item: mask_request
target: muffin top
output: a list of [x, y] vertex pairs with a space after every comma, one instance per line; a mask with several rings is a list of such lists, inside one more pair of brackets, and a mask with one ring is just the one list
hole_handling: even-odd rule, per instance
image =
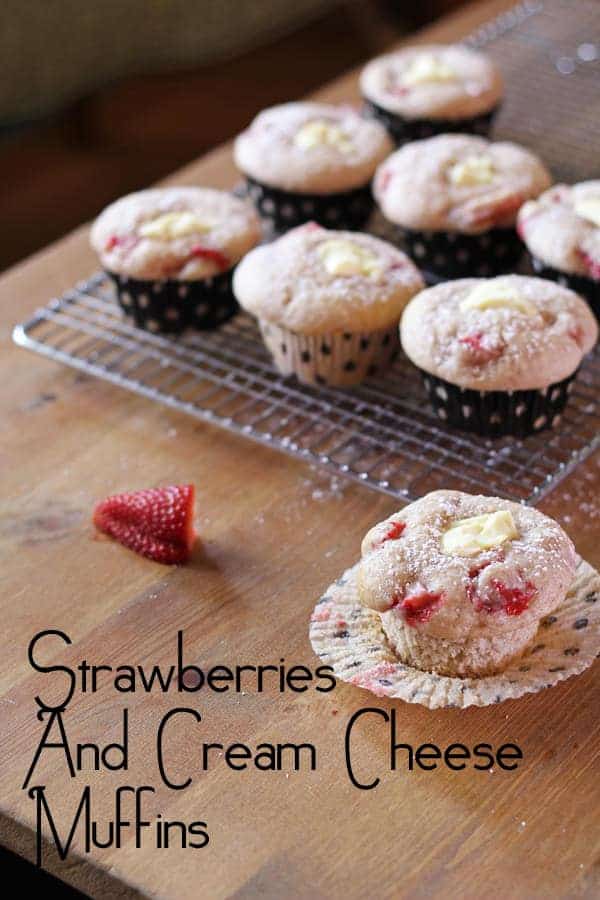
[[260, 222], [252, 206], [226, 192], [207, 188], [189, 187], [173, 187], [146, 190], [130, 194], [109, 205], [96, 220], [91, 229], [91, 244], [100, 256], [103, 267], [108, 271], [140, 279], [198, 280], [213, 276], [232, 267], [261, 238]]
[[495, 497], [477, 496], [455, 491], [440, 490], [428, 494], [372, 528], [363, 540], [358, 582], [360, 602], [379, 613], [394, 610], [407, 624], [433, 636], [459, 642], [487, 634], [506, 634], [538, 622], [562, 601], [573, 579], [578, 559], [572, 542], [557, 523], [533, 508]]
[[600, 179], [569, 186], [560, 184], [552, 187], [535, 200], [527, 203], [519, 210], [517, 225], [519, 233], [532, 254], [548, 265], [565, 272], [584, 276], [600, 282]]
[[378, 167], [374, 182], [374, 195], [382, 211], [388, 220], [409, 229], [455, 232], [477, 234], [496, 228], [507, 228], [514, 225], [519, 207], [527, 200], [536, 197], [551, 184], [551, 177], [544, 165], [534, 154], [517, 144], [506, 142], [490, 142], [483, 138], [469, 135], [447, 134], [405, 144]]
[[542, 389], [571, 375], [596, 342], [598, 334], [596, 321], [587, 304], [577, 294], [548, 280], [516, 275], [506, 275], [491, 279], [461, 279], [437, 285], [421, 292], [408, 304], [401, 321], [401, 342], [406, 355], [421, 369], [460, 387], [478, 390], [517, 390]]
[[368, 184], [377, 166], [394, 148], [383, 126], [377, 122], [363, 118], [351, 105], [339, 106], [310, 102], [291, 102], [263, 110], [235, 141], [234, 154], [236, 165], [245, 175], [272, 187], [295, 192], [325, 194], [348, 191]]
[[383, 109], [408, 119], [445, 119], [454, 120], [474, 117], [489, 111], [499, 102], [503, 92], [503, 84], [500, 72], [488, 56], [463, 46], [453, 45], [425, 45], [410, 47], [374, 59], [364, 69], [359, 83], [364, 97]]
[[398, 321], [407, 301], [424, 286], [419, 271], [405, 254], [386, 242], [364, 233], [327, 230], [314, 223], [308, 223], [292, 230], [274, 242], [257, 248], [247, 255], [234, 274], [234, 292], [241, 305], [254, 315], [292, 331], [309, 335], [343, 332], [353, 333], [386, 328]]

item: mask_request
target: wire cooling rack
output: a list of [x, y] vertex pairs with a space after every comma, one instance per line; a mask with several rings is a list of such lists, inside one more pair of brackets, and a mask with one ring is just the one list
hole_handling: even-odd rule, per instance
[[[183, 412], [347, 476], [406, 502], [439, 487], [492, 493], [534, 504], [600, 444], [600, 410], [597, 399], [600, 382], [600, 350], [586, 360], [559, 427], [522, 440], [508, 438], [489, 440], [447, 429], [429, 410], [419, 376], [406, 359], [399, 359], [384, 378], [372, 379], [353, 391], [305, 387], [276, 373], [252, 319], [242, 313], [217, 331], [188, 333], [175, 339], [142, 331], [123, 318], [108, 280], [100, 273], [53, 301], [13, 331], [15, 343]], [[486, 48], [498, 59], [506, 75], [508, 100], [503, 107], [497, 134], [539, 149], [558, 177], [573, 180], [593, 176], [600, 139], [600, 21], [598, 0], [527, 0], [480, 29], [466, 41]]]
[[486, 440], [446, 429], [427, 408], [419, 376], [407, 360], [398, 360], [385, 378], [374, 379], [351, 391], [306, 387], [276, 374], [253, 320], [242, 313], [217, 331], [189, 333], [174, 339], [141, 331], [124, 319], [114, 300], [112, 285], [99, 274], [39, 311], [33, 319], [15, 329], [14, 340], [21, 345], [200, 419], [214, 423], [278, 449], [325, 466], [402, 499], [412, 499], [440, 486], [495, 493], [520, 500], [536, 501], [600, 442], [600, 413], [596, 400], [600, 375], [600, 354], [595, 354], [584, 366], [559, 428], [520, 441], [514, 439]]

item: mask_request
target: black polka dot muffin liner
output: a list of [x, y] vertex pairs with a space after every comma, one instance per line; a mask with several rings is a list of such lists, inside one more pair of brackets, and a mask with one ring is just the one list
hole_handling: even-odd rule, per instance
[[493, 229], [481, 234], [471, 235], [454, 232], [432, 231], [416, 231], [387, 223], [390, 228], [390, 234], [395, 243], [405, 250], [430, 280], [462, 278], [469, 277], [488, 277], [514, 271], [523, 254], [523, 246], [514, 228]]
[[232, 290], [233, 268], [210, 278], [188, 281], [170, 279], [162, 280], [144, 280], [132, 278], [113, 272], [107, 272], [115, 285], [118, 301], [125, 314], [133, 319], [137, 326], [154, 333], [180, 333], [186, 328], [209, 330], [215, 329], [235, 315], [239, 308]]
[[581, 560], [566, 596], [553, 612], [541, 620], [532, 643], [500, 673], [476, 678], [447, 676], [422, 670], [400, 661], [389, 644], [377, 613], [361, 605], [357, 588], [358, 565], [346, 571], [317, 602], [311, 617], [309, 636], [314, 651], [323, 664], [332, 665], [336, 679], [369, 691], [377, 697], [385, 697], [423, 705], [431, 709], [490, 705], [546, 689], [583, 672], [600, 656], [600, 575], [586, 561]]
[[561, 414], [567, 403], [577, 372], [565, 379], [540, 390], [490, 391], [478, 391], [459, 387], [420, 369], [431, 404], [438, 418], [450, 426], [487, 437], [513, 436], [522, 437], [554, 427], [559, 423]]
[[370, 184], [354, 190], [328, 194], [293, 193], [274, 188], [247, 177], [247, 191], [262, 218], [267, 220], [275, 231], [282, 232], [312, 220], [325, 227], [341, 230], [360, 230], [366, 223], [374, 207]]
[[490, 133], [494, 118], [498, 110], [498, 106], [486, 113], [475, 117], [459, 119], [407, 119], [388, 111], [369, 100], [365, 100], [365, 112], [382, 123], [398, 147], [408, 142], [430, 138], [435, 135], [451, 133], [473, 134], [485, 137]]
[[536, 275], [556, 282], [560, 285], [576, 292], [587, 301], [599, 322], [600, 322], [600, 281], [576, 274], [561, 271], [547, 265], [541, 260], [530, 254], [531, 264]]
[[386, 329], [360, 333], [346, 333], [319, 335], [304, 335], [292, 332], [277, 325], [259, 319], [259, 325], [263, 338], [277, 368], [284, 376], [295, 375], [301, 383], [342, 387], [350, 387], [378, 374], [390, 366], [399, 349], [398, 325]]

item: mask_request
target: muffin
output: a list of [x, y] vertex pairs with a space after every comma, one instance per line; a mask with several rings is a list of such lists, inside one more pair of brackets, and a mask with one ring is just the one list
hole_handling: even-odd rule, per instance
[[542, 621], [563, 601], [574, 576], [578, 560], [573, 544], [558, 523], [533, 508], [498, 498], [445, 490], [432, 492], [369, 530], [362, 544], [362, 557], [357, 578], [360, 604], [378, 613], [388, 642], [401, 662], [423, 670], [449, 676], [476, 677], [501, 672], [511, 661], [520, 656], [533, 639]]
[[465, 135], [442, 135], [408, 144], [392, 155], [378, 168], [374, 182], [375, 198], [396, 238], [406, 246], [419, 265], [435, 277], [456, 278], [471, 275], [487, 276], [514, 269], [524, 249], [514, 228], [519, 207], [526, 201], [536, 197], [551, 183], [549, 172], [536, 156], [521, 146], [509, 142], [491, 143], [482, 138]]
[[231, 288], [233, 268], [240, 258], [260, 240], [260, 222], [251, 204], [222, 191], [192, 186], [145, 190], [127, 195], [108, 206], [95, 221], [91, 233], [91, 244], [99, 255], [103, 267], [115, 284], [118, 300], [125, 313], [133, 317], [136, 325], [154, 332], [179, 332], [188, 326], [204, 329], [215, 328], [233, 316], [238, 309]]
[[392, 150], [393, 146], [384, 128], [379, 123], [364, 118], [350, 106], [339, 106], [310, 102], [294, 102], [276, 106], [261, 112], [235, 142], [234, 154], [236, 164], [247, 180], [249, 193], [262, 216], [270, 220], [276, 230], [283, 231], [309, 220], [340, 229], [361, 229], [373, 209], [370, 183], [377, 166]]
[[301, 382], [341, 386], [350, 386], [378, 373], [390, 364], [398, 349], [398, 320], [408, 300], [424, 286], [417, 268], [404, 254], [388, 243], [364, 233], [326, 230], [315, 223], [308, 223], [291, 231], [272, 243], [257, 248], [248, 254], [236, 270], [233, 287], [240, 305], [256, 317], [264, 339], [278, 369], [285, 375], [295, 374]]
[[556, 185], [545, 192], [534, 201], [528, 202], [520, 209], [517, 222], [517, 229], [529, 252], [534, 270], [543, 277], [550, 278], [576, 291], [586, 298], [600, 320], [600, 180], [581, 182], [573, 186]]
[[502, 78], [496, 66], [488, 56], [464, 46], [452, 45], [429, 45], [410, 47], [373, 59], [361, 73], [360, 85], [368, 112], [384, 124], [397, 145], [443, 133], [456, 132], [487, 135], [503, 94]]
[[490, 279], [463, 279], [444, 283], [421, 292], [408, 305], [401, 320], [401, 342], [405, 353], [421, 371], [433, 406], [439, 418], [458, 428], [488, 436], [511, 434], [521, 436], [556, 425], [565, 406], [572, 383], [584, 355], [592, 349], [598, 337], [598, 327], [589, 307], [577, 294], [550, 281], [518, 275], [508, 275]]

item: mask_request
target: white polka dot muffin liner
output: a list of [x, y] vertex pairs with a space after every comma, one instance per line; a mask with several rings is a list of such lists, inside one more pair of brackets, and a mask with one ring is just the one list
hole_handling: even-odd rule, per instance
[[326, 194], [296, 193], [273, 188], [248, 177], [247, 182], [247, 193], [254, 203], [261, 217], [267, 221], [275, 231], [280, 233], [309, 221], [313, 221], [323, 226], [340, 230], [359, 230], [364, 226], [373, 210], [374, 206], [370, 183], [363, 187], [349, 191]]
[[396, 698], [431, 708], [485, 706], [539, 691], [585, 671], [600, 654], [600, 574], [584, 561], [580, 561], [572, 585], [560, 606], [542, 620], [533, 643], [500, 674], [476, 678], [450, 677], [420, 670], [399, 661], [387, 641], [376, 612], [360, 606], [357, 590], [357, 565], [347, 571], [321, 597], [312, 614], [309, 635], [313, 649], [322, 662], [331, 666], [337, 679], [370, 691], [378, 697]]
[[399, 349], [398, 325], [386, 329], [359, 333], [343, 333], [319, 335], [303, 335], [259, 319], [259, 325], [264, 341], [272, 356], [276, 366], [283, 375], [295, 375], [302, 383], [344, 387], [350, 387], [380, 373], [390, 366]]
[[599, 322], [600, 322], [600, 281], [580, 275], [562, 271], [546, 265], [543, 261], [530, 254], [531, 264], [536, 275], [556, 282], [560, 285], [571, 289], [587, 301]]
[[499, 105], [490, 111], [475, 117], [456, 119], [407, 119], [384, 109], [370, 100], [364, 99], [365, 112], [382, 123], [395, 143], [399, 147], [408, 142], [425, 139], [436, 135], [450, 133], [473, 134], [483, 136], [489, 136], [494, 118], [499, 108]]
[[472, 235], [455, 232], [431, 231], [420, 231], [408, 229], [387, 222], [392, 240], [405, 250], [430, 280], [449, 279], [468, 277], [490, 277], [514, 270], [523, 255], [523, 246], [514, 228], [492, 229], [481, 234]]
[[544, 389], [506, 391], [479, 391], [460, 387], [419, 369], [431, 404], [438, 419], [451, 426], [487, 437], [497, 437], [509, 435], [523, 437], [558, 425], [573, 386], [577, 371], [563, 381], [552, 384]]
[[133, 319], [137, 326], [155, 333], [179, 333], [189, 327], [205, 330], [215, 329], [235, 315], [239, 308], [232, 290], [232, 280], [233, 268], [210, 278], [188, 281], [171, 279], [161, 280], [144, 280], [132, 278], [113, 272], [106, 272], [114, 283], [119, 303], [125, 314]]

